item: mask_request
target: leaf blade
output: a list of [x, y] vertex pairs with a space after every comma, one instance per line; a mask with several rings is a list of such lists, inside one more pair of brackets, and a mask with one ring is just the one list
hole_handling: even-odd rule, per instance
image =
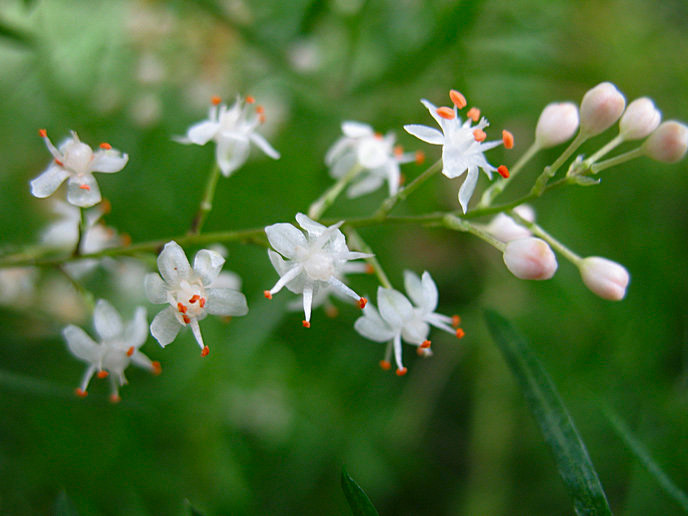
[[352, 512], [353, 516], [380, 516], [368, 496], [358, 484], [348, 474], [344, 468], [342, 468], [341, 477], [341, 483], [342, 489]]

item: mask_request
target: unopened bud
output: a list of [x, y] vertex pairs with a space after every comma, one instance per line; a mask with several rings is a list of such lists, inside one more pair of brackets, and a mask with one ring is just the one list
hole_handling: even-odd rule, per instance
[[672, 163], [678, 161], [683, 158], [688, 148], [688, 127], [680, 122], [672, 121], [668, 121], [661, 124], [649, 137], [643, 144], [642, 148], [647, 156], [655, 160], [663, 162]]
[[536, 142], [539, 148], [546, 148], [554, 146], [564, 142], [572, 138], [578, 127], [579, 123], [578, 107], [573, 102], [564, 102], [562, 103], [552, 103], [546, 106], [539, 117], [536, 129], [535, 136]]
[[[513, 240], [526, 238], [531, 236], [531, 232], [526, 228], [520, 225], [513, 219], [504, 213], [501, 213], [494, 217], [486, 229], [491, 234], [499, 240], [506, 243]], [[532, 222], [535, 220], [535, 213], [532, 207], [528, 205], [521, 205], [513, 209], [517, 214], [527, 221]]]
[[580, 262], [579, 268], [583, 281], [588, 288], [597, 295], [604, 299], [616, 301], [623, 299], [626, 293], [626, 289], [629, 282], [629, 275], [627, 271], [624, 267], [617, 263], [602, 257], [587, 257]]
[[587, 136], [594, 136], [606, 130], [620, 118], [625, 108], [625, 98], [611, 82], [603, 82], [586, 92], [582, 100], [580, 108], [580, 119], [581, 131]]
[[532, 237], [510, 241], [507, 245], [503, 255], [504, 261], [508, 269], [517, 277], [521, 279], [538, 280], [544, 280], [549, 279], [553, 276], [557, 269], [558, 264], [555, 256], [549, 245], [544, 241], [538, 238]]
[[656, 108], [652, 100], [647, 97], [642, 97], [635, 100], [629, 104], [621, 119], [619, 124], [621, 137], [625, 140], [633, 140], [645, 138], [655, 130], [661, 121], [661, 114]]

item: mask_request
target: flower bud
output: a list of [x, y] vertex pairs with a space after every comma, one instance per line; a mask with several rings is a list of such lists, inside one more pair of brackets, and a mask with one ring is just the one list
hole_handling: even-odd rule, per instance
[[624, 267], [617, 263], [602, 257], [587, 257], [581, 261], [579, 268], [583, 281], [590, 290], [603, 299], [618, 301], [625, 297], [626, 289], [629, 282], [629, 275], [627, 271]]
[[546, 106], [539, 117], [536, 128], [535, 137], [538, 147], [542, 149], [554, 146], [564, 142], [572, 138], [578, 127], [579, 123], [578, 107], [573, 102], [564, 102], [562, 103], [552, 103]]
[[587, 136], [594, 136], [606, 130], [618, 120], [624, 111], [625, 105], [625, 98], [611, 82], [603, 82], [586, 92], [582, 100], [580, 108], [580, 119], [581, 131]]
[[[513, 240], [526, 238], [531, 236], [531, 232], [526, 228], [517, 223], [514, 219], [503, 213], [501, 213], [494, 217], [486, 229], [491, 234], [499, 240], [506, 243]], [[529, 222], [535, 221], [535, 213], [533, 208], [528, 205], [521, 205], [513, 209], [517, 214]]]
[[655, 160], [663, 162], [672, 163], [678, 161], [683, 158], [688, 148], [688, 127], [681, 123], [674, 121], [668, 121], [661, 124], [649, 137], [643, 144], [642, 148], [647, 156]]
[[550, 279], [557, 270], [557, 261], [555, 256], [549, 245], [544, 241], [538, 238], [532, 237], [510, 241], [507, 245], [503, 255], [504, 261], [508, 269], [517, 277], [521, 279], [540, 280]]
[[647, 97], [641, 97], [630, 103], [623, 115], [619, 124], [621, 137], [625, 140], [633, 140], [645, 138], [655, 130], [661, 121], [661, 114], [656, 108], [652, 100]]

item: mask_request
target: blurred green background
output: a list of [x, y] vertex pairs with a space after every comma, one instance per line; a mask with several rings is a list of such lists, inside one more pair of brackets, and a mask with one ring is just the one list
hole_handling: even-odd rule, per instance
[[[84, 366], [70, 355], [59, 331], [69, 321], [92, 331], [90, 319], [54, 270], [41, 271], [39, 301], [4, 295], [0, 312], [0, 513], [10, 515], [49, 514], [59, 491], [65, 490], [81, 514], [127, 515], [184, 514], [185, 498], [206, 514], [348, 514], [338, 481], [342, 465], [364, 487], [382, 515], [573, 514], [573, 510], [549, 452], [505, 364], [488, 335], [481, 315], [487, 306], [498, 309], [521, 328], [552, 377], [579, 428], [616, 514], [674, 514], [680, 510], [620, 442], [600, 410], [600, 402], [613, 406], [679, 486], [688, 490], [688, 331], [686, 324], [688, 229], [686, 162], [667, 166], [640, 159], [605, 173], [599, 187], [558, 189], [535, 203], [539, 223], [582, 255], [601, 255], [624, 264], [633, 276], [625, 301], [605, 302], [586, 290], [573, 266], [562, 259], [555, 279], [541, 283], [519, 281], [507, 272], [498, 252], [471, 236], [417, 227], [381, 227], [361, 230], [398, 289], [404, 269], [429, 270], [439, 285], [441, 313], [460, 313], [467, 336], [461, 341], [433, 332], [434, 358], [421, 361], [406, 347], [407, 377], [399, 378], [378, 368], [385, 347], [357, 336], [351, 325], [360, 312], [342, 304], [337, 319], [316, 310], [310, 331], [303, 330], [299, 313], [284, 311], [293, 295], [284, 291], [269, 303], [261, 294], [278, 279], [261, 247], [230, 245], [226, 269], [240, 273], [251, 312], [228, 323], [210, 317], [201, 326], [212, 355], [202, 360], [188, 331], [163, 351], [151, 337], [142, 350], [163, 366], [160, 378], [131, 367], [120, 405], [108, 404], [106, 383], [94, 379], [86, 400], [72, 396]], [[27, 185], [50, 160], [36, 129], [44, 127], [57, 143], [73, 128], [89, 144], [107, 141], [131, 156], [122, 173], [97, 176], [102, 192], [113, 204], [105, 222], [136, 242], [185, 234], [214, 158], [212, 147], [180, 146], [170, 139], [205, 116], [210, 96], [254, 95], [267, 109], [264, 133], [283, 157], [276, 163], [253, 151], [250, 161], [230, 179], [221, 178], [206, 231], [255, 227], [292, 219], [330, 184], [322, 158], [339, 134], [341, 120], [362, 120], [382, 132], [393, 131], [408, 150], [423, 149], [434, 162], [439, 152], [404, 133], [403, 123], [433, 124], [418, 98], [446, 105], [449, 88], [459, 89], [493, 122], [488, 136], [508, 127], [516, 135], [516, 150], [491, 152], [490, 162], [511, 164], [530, 143], [540, 109], [553, 100], [574, 100], [600, 81], [612, 80], [629, 99], [648, 94], [667, 118], [688, 119], [688, 6], [684, 1], [384, 0], [200, 0], [194, 1], [0, 0], [0, 221], [5, 252], [35, 243], [50, 220], [49, 201], [32, 198]], [[112, 265], [85, 276], [85, 285], [130, 318], [144, 294], [139, 282], [122, 289]], [[437, 176], [396, 212], [413, 213], [455, 208], [457, 184]], [[337, 203], [328, 216], [369, 214], [384, 197], [382, 191], [349, 203]], [[538, 157], [507, 197], [526, 190], [540, 169], [558, 156], [556, 149]], [[375, 298], [375, 277], [351, 277], [352, 287]], [[612, 131], [587, 143], [581, 151], [590, 154], [612, 136]], [[408, 179], [423, 171], [412, 163], [403, 169]]]

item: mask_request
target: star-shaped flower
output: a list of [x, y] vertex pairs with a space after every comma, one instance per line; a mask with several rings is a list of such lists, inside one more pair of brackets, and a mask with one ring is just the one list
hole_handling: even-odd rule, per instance
[[513, 136], [507, 131], [503, 131], [502, 140], [485, 142], [486, 136], [484, 129], [490, 125], [484, 117], [480, 118], [480, 111], [474, 107], [468, 111], [466, 121], [462, 122], [457, 111], [466, 106], [466, 100], [459, 92], [452, 90], [449, 95], [454, 104], [454, 108], [444, 107], [438, 108], [424, 98], [420, 100], [439, 125], [442, 131], [426, 126], [413, 124], [405, 125], [404, 129], [412, 135], [428, 143], [443, 146], [442, 152], [443, 174], [449, 178], [455, 178], [468, 173], [459, 191], [458, 200], [465, 213], [476, 186], [481, 168], [491, 180], [492, 172], [497, 171], [504, 177], [508, 177], [508, 169], [504, 166], [494, 167], [485, 159], [484, 152], [502, 144], [509, 148], [513, 147]]
[[212, 139], [216, 144], [216, 161], [223, 175], [227, 177], [245, 163], [248, 158], [251, 141], [272, 159], [279, 159], [280, 155], [267, 141], [264, 137], [256, 132], [257, 127], [265, 120], [264, 107], [252, 105], [256, 102], [251, 96], [243, 100], [238, 96], [233, 106], [228, 107], [217, 97], [213, 97], [208, 118], [191, 126], [188, 130], [186, 136], [175, 138], [178, 143], [204, 145]]
[[64, 328], [63, 333], [70, 351], [78, 358], [88, 363], [88, 367], [79, 386], [75, 391], [78, 396], [85, 397], [90, 380], [97, 370], [99, 378], [110, 377], [111, 387], [111, 401], [116, 402], [120, 400], [118, 389], [127, 382], [124, 372], [130, 362], [155, 374], [159, 374], [161, 370], [160, 364], [152, 361], [138, 349], [145, 343], [148, 333], [148, 326], [145, 307], [137, 307], [134, 317], [128, 324], [124, 324], [118, 312], [106, 301], [101, 299], [96, 303], [93, 320], [96, 331], [100, 338], [99, 342], [94, 341], [86, 332], [77, 326], [71, 325]]
[[101, 201], [101, 195], [98, 185], [93, 176], [93, 172], [114, 173], [120, 171], [126, 164], [128, 160], [128, 155], [119, 152], [106, 143], [101, 143], [99, 150], [95, 152], [86, 144], [80, 141], [76, 132], [72, 131], [72, 137], [67, 139], [56, 148], [49, 139], [46, 130], [42, 129], [38, 132], [43, 139], [54, 160], [42, 174], [31, 181], [31, 194], [39, 198], [45, 198], [53, 194], [65, 180], [69, 178], [68, 183], [67, 199], [69, 203], [81, 207], [90, 207]]
[[397, 364], [397, 375], [404, 375], [407, 371], [402, 362], [402, 340], [418, 347], [419, 354], [425, 356], [431, 355], [429, 335], [431, 325], [462, 338], [465, 332], [458, 327], [460, 320], [458, 316], [450, 317], [435, 312], [438, 300], [437, 288], [429, 273], [424, 271], [421, 279], [411, 271], [405, 271], [404, 276], [405, 288], [413, 303], [397, 290], [378, 287], [378, 302], [379, 312], [370, 303], [364, 310], [364, 315], [356, 320], [354, 327], [363, 336], [377, 342], [388, 342], [384, 360], [379, 363], [383, 369], [389, 369], [392, 350]]
[[200, 356], [206, 356], [210, 349], [204, 344], [200, 330], [199, 321], [205, 318], [208, 314], [224, 316], [242, 316], [248, 314], [248, 309], [245, 296], [241, 293], [229, 288], [218, 288], [211, 285], [217, 279], [225, 260], [219, 253], [205, 249], [198, 251], [194, 259], [194, 265], [192, 269], [183, 250], [175, 241], [166, 243], [157, 260], [160, 275], [155, 273], [148, 274], [145, 279], [146, 294], [151, 302], [158, 304], [168, 303], [170, 306], [159, 312], [153, 320], [150, 327], [151, 334], [164, 347], [175, 339], [180, 330], [186, 326], [190, 327], [202, 351]]
[[271, 290], [265, 290], [265, 296], [269, 299], [284, 287], [297, 294], [303, 294], [303, 303], [305, 318], [303, 325], [309, 328], [313, 299], [321, 289], [329, 288], [345, 296], [356, 300], [362, 309], [368, 301], [357, 294], [339, 279], [346, 270], [347, 261], [373, 256], [371, 254], [351, 251], [347, 247], [345, 237], [339, 228], [343, 222], [327, 227], [312, 220], [302, 213], [298, 213], [295, 218], [306, 234], [289, 223], [277, 223], [265, 228], [269, 242], [276, 251], [268, 250], [270, 261], [281, 277]]
[[417, 160], [420, 156], [415, 153], [404, 153], [400, 146], [395, 146], [395, 134], [389, 133], [385, 136], [374, 132], [371, 126], [359, 122], [347, 121], [341, 125], [343, 135], [328, 151], [325, 158], [325, 162], [330, 168], [331, 177], [338, 179], [342, 177], [355, 167], [359, 167], [360, 171], [352, 182], [347, 191], [348, 197], [354, 198], [376, 190], [387, 180], [390, 197], [398, 192], [401, 179], [400, 169], [399, 165]]

